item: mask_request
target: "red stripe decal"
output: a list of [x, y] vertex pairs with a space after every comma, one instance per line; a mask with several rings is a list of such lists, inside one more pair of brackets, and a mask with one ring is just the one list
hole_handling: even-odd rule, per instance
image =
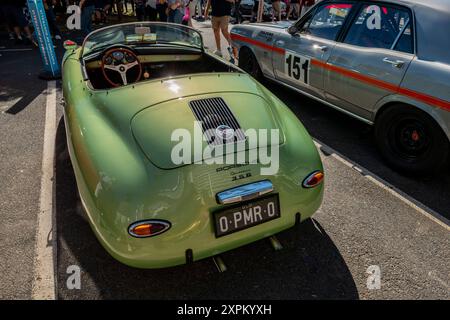
[[321, 61], [315, 60], [310, 61], [312, 64], [323, 68], [343, 75], [352, 78], [375, 86], [383, 89], [409, 97], [414, 99], [440, 108], [445, 110], [450, 111], [450, 102], [408, 89], [400, 87], [384, 81], [377, 79], [343, 68], [325, 63]]
[[434, 97], [414, 91], [409, 89], [403, 88], [399, 88], [398, 93], [412, 98], [434, 106], [438, 107], [447, 111], [450, 111], [450, 102]]
[[238, 34], [231, 34], [231, 38], [232, 40], [241, 41], [269, 50], [280, 54], [284, 54], [285, 53], [285, 49], [269, 45], [263, 42], [254, 39], [248, 38]]

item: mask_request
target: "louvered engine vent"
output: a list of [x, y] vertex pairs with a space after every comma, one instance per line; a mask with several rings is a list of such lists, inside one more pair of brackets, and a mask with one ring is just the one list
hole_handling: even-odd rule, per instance
[[245, 140], [245, 136], [237, 120], [223, 99], [219, 97], [215, 98], [211, 98], [195, 100], [189, 102], [189, 105], [195, 116], [197, 121], [201, 122], [203, 133], [208, 143], [216, 145], [230, 143]]

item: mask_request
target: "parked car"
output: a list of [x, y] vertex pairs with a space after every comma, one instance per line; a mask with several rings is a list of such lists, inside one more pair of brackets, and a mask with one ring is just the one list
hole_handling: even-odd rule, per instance
[[450, 6], [448, 1], [440, 0], [333, 1], [325, 0], [317, 4], [295, 23], [289, 26], [285, 24], [253, 24], [234, 26], [231, 31], [231, 36], [239, 54], [239, 65], [256, 78], [263, 77], [273, 80], [369, 124], [374, 125], [376, 142], [383, 157], [391, 166], [406, 173], [425, 174], [438, 171], [448, 164], [450, 129], [450, 35]]
[[[323, 169], [319, 154], [311, 138], [294, 114], [268, 90], [239, 68], [205, 50], [200, 32], [186, 26], [164, 23], [139, 22], [112, 26], [94, 31], [86, 38], [82, 47], [66, 42], [66, 53], [63, 60], [63, 92], [65, 101], [64, 114], [68, 148], [81, 200], [91, 227], [101, 244], [116, 259], [127, 265], [142, 268], [159, 268], [193, 262], [268, 237], [308, 219], [321, 205], [323, 194]], [[181, 152], [178, 148], [180, 133], [187, 134], [188, 148]], [[269, 164], [262, 151], [270, 149], [274, 173], [267, 172]], [[256, 136], [266, 136], [255, 145], [246, 130], [254, 130]], [[274, 138], [267, 139], [267, 132], [277, 133]], [[173, 160], [181, 154], [184, 160], [180, 162]]]

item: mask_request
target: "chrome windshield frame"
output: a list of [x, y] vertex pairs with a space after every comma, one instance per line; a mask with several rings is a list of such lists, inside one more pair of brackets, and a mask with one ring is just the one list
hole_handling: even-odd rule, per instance
[[[177, 27], [181, 29], [185, 29], [193, 31], [197, 33], [200, 37], [201, 42], [201, 46], [199, 47], [192, 46], [192, 48], [199, 49], [203, 51], [204, 51], [204, 43], [203, 38], [200, 32], [197, 30], [191, 27], [174, 23], [164, 22], [143, 22], [140, 21], [136, 22], [132, 22], [117, 24], [100, 28], [91, 32], [84, 39], [81, 48], [79, 57], [82, 58], [84, 53], [85, 45], [87, 41], [91, 36], [109, 29], [116, 28], [121, 26], [125, 26], [136, 25], [136, 26], [143, 25], [158, 25], [162, 26], [166, 25], [173, 26]], [[117, 44], [110, 44], [113, 45], [119, 45]]]

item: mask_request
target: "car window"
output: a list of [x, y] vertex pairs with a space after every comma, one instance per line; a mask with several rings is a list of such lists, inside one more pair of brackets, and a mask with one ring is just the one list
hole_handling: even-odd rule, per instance
[[354, 21], [350, 27], [348, 32], [343, 42], [364, 47], [375, 48], [395, 49], [397, 50], [411, 53], [413, 50], [413, 40], [411, 26], [411, 19], [409, 10], [397, 7], [383, 6], [366, 4], [362, 6]]
[[413, 45], [414, 45], [412, 32], [411, 23], [412, 22], [409, 22], [398, 41], [394, 49], [394, 50], [409, 53], [414, 53], [414, 49]]
[[318, 7], [314, 14], [305, 22], [300, 30], [300, 33], [314, 36], [330, 40], [335, 40], [345, 21], [353, 5], [349, 3], [338, 3], [336, 4], [331, 4], [325, 5]]

